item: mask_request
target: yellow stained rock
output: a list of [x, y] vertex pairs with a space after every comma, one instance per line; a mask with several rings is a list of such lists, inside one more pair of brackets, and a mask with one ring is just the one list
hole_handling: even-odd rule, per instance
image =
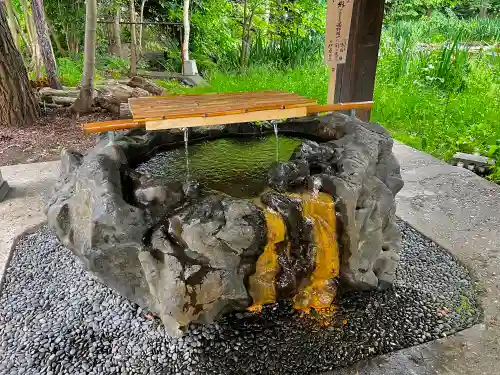
[[336, 287], [333, 279], [338, 278], [340, 265], [338, 248], [336, 238], [335, 211], [334, 203], [332, 197], [324, 193], [319, 193], [315, 195], [308, 193], [304, 193], [300, 195], [302, 202], [302, 216], [312, 221], [313, 225], [313, 234], [315, 250], [315, 268], [312, 274], [303, 287], [299, 290], [294, 298], [294, 308], [297, 309], [307, 311], [312, 308], [319, 310], [329, 308], [333, 302], [336, 295]]
[[257, 261], [255, 274], [249, 277], [249, 293], [253, 300], [253, 305], [248, 309], [252, 311], [261, 311], [262, 305], [276, 302], [276, 286], [275, 281], [280, 268], [278, 261], [277, 246], [280, 243], [285, 241], [286, 231], [285, 223], [279, 214], [267, 208], [265, 213], [267, 228], [267, 242], [264, 251]]

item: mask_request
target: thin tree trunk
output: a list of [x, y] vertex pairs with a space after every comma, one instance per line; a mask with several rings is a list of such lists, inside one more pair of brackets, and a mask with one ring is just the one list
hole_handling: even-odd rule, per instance
[[134, 0], [130, 0], [129, 5], [130, 18], [131, 26], [130, 24], [131, 36], [131, 47], [130, 52], [131, 56], [130, 63], [130, 76], [137, 76], [137, 43], [136, 28], [135, 21], [136, 23], [135, 10], [135, 5]]
[[486, 4], [482, 4], [480, 8], [479, 9], [479, 17], [482, 18], [487, 18], [488, 14], [488, 9]]
[[52, 47], [51, 41], [49, 35], [44, 13], [43, 2], [42, 0], [33, 0], [31, 5], [32, 5], [33, 16], [38, 38], [40, 48], [45, 67], [46, 73], [50, 87], [57, 89], [61, 89], [62, 87], [59, 81], [57, 71], [57, 66]]
[[189, 8], [190, 4], [190, 0], [184, 0], [183, 11], [183, 19], [184, 37], [182, 47], [182, 57], [183, 61], [188, 61], [189, 59], [189, 45], [190, 31]]
[[242, 28], [242, 40], [240, 58], [240, 65], [243, 69], [246, 58], [245, 60], [245, 54], [247, 49], [246, 47], [247, 43], [246, 36], [246, 29], [247, 17], [248, 5], [247, 0], [245, 0], [244, 3], [243, 23]]
[[143, 29], [144, 15], [144, 10], [145, 4], [147, 0], [142, 0], [141, 5], [140, 12], [140, 16], [139, 35], [139, 49], [142, 54], [142, 47]]
[[20, 45], [19, 41], [20, 41], [16, 26], [15, 14], [11, 0], [4, 0], [4, 2], [7, 14], [8, 25], [12, 35], [15, 45], [18, 50], [20, 49]]
[[36, 30], [34, 22], [32, 13], [29, 8], [27, 0], [20, 0], [23, 10], [23, 14], [30, 42], [32, 52], [31, 69], [33, 69], [35, 73], [35, 79], [41, 78], [43, 73], [43, 62], [42, 58]]
[[111, 54], [116, 55], [114, 56], [122, 57], [121, 44], [121, 27], [120, 22], [121, 12], [120, 8], [117, 8], [114, 14], [114, 20], [113, 24], [109, 25], [110, 27], [110, 40], [109, 44], [110, 48], [109, 49]]
[[79, 46], [78, 41], [75, 35], [74, 25], [67, 25], [65, 31], [68, 50], [70, 52], [73, 54], [77, 54], [79, 51]]
[[0, 5], [0, 123], [11, 126], [19, 127], [29, 125], [38, 117], [39, 113], [38, 101], [30, 85], [25, 67], [21, 56], [15, 45], [10, 31], [8, 27], [6, 16], [3, 7]]
[[57, 50], [60, 56], [65, 56], [66, 52], [59, 40], [56, 30], [54, 28], [52, 23], [48, 17], [46, 19], [47, 24], [50, 34], [52, 37], [52, 39], [56, 45]]
[[86, 0], [86, 11], [85, 34], [84, 57], [84, 67], [83, 78], [82, 80], [80, 94], [76, 102], [74, 103], [73, 110], [79, 113], [88, 113], [92, 110], [94, 87], [95, 60], [96, 40], [97, 16], [97, 5], [96, 0]]
[[[29, 43], [25, 33], [21, 25], [21, 23], [17, 14], [15, 14], [16, 28], [21, 41], [22, 41], [25, 47], [24, 49], [28, 51], [28, 55], [31, 57], [32, 55], [31, 46]], [[20, 51], [22, 50], [20, 49], [19, 49]]]

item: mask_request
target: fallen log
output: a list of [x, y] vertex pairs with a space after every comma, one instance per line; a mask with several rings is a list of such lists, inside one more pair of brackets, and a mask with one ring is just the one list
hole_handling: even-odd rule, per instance
[[52, 96], [51, 99], [52, 99], [52, 103], [65, 106], [70, 106], [78, 99], [73, 97], [68, 97]]
[[140, 88], [145, 90], [150, 93], [154, 96], [161, 96], [166, 94], [165, 90], [161, 87], [153, 82], [139, 76], [133, 76], [127, 84], [128, 86], [136, 88]]
[[49, 87], [44, 87], [39, 90], [39, 94], [41, 95], [42, 99], [45, 97], [54, 97], [52, 96], [61, 97], [68, 97], [77, 98], [80, 92], [79, 90], [75, 89], [60, 90], [51, 88]]

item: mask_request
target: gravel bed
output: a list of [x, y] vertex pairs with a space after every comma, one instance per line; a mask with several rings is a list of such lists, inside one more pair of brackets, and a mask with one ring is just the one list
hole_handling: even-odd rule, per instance
[[0, 374], [173, 374], [316, 374], [366, 358], [443, 337], [473, 325], [481, 320], [481, 311], [477, 303], [474, 283], [465, 268], [448, 253], [401, 222], [404, 238], [400, 266], [394, 288], [390, 290], [345, 295], [339, 299], [337, 315], [330, 325], [324, 326], [312, 317], [292, 312], [288, 302], [267, 306], [261, 314], [241, 313], [230, 314], [211, 326], [192, 326], [181, 340], [170, 339], [165, 333], [160, 322], [88, 275], [68, 249], [60, 246], [54, 235], [45, 227], [21, 239], [16, 248], [0, 294]]

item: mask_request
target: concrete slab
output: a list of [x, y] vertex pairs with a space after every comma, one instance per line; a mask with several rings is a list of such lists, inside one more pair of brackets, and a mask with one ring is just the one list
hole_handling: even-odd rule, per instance
[[3, 177], [9, 184], [11, 188], [5, 198], [0, 204], [0, 281], [3, 277], [5, 267], [10, 255], [10, 251], [15, 238], [31, 227], [38, 225], [45, 220], [45, 215], [43, 212], [44, 200], [50, 192], [53, 185], [58, 177], [59, 169], [59, 161], [49, 162], [30, 164], [25, 164], [1, 167], [1, 172]]
[[454, 336], [362, 362], [352, 367], [333, 372], [328, 375], [428, 375], [432, 374], [447, 375], [500, 375], [500, 186], [479, 177], [467, 170], [449, 165], [428, 155], [398, 143], [395, 147], [395, 153], [401, 164], [405, 186], [397, 199], [399, 216], [422, 233], [447, 249], [465, 263], [478, 278], [482, 290], [481, 300], [484, 310], [484, 323], [466, 330]]

